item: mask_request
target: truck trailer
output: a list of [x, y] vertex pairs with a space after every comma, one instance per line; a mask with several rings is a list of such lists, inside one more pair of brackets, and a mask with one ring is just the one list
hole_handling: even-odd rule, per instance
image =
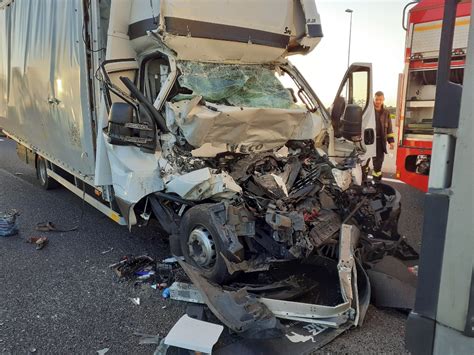
[[[333, 261], [342, 298], [331, 306], [281, 304], [270, 301], [265, 303], [278, 317], [330, 324], [335, 327], [343, 323], [360, 324], [366, 309], [359, 304], [355, 273], [388, 255], [398, 254], [404, 241], [397, 228], [400, 211], [400, 194], [390, 186], [367, 181], [367, 163], [375, 153], [375, 114], [372, 99], [371, 64], [355, 63], [347, 70], [330, 111], [325, 108], [289, 57], [311, 53], [323, 37], [319, 14], [313, 0], [211, 1], [159, 0], [41, 0], [4, 0], [0, 2], [0, 125], [8, 136], [18, 143], [18, 156], [35, 167], [40, 184], [47, 190], [61, 184], [121, 225], [145, 227], [153, 217], [169, 237], [172, 254], [184, 257], [187, 273], [197, 283], [225, 284], [239, 275], [266, 270], [283, 262], [308, 260], [311, 256]], [[225, 324], [237, 332], [245, 328], [222, 317]]]

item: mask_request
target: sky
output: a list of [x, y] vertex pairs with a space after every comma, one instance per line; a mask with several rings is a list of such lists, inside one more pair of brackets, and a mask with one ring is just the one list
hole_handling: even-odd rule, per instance
[[351, 53], [350, 62], [368, 62], [373, 64], [373, 86], [374, 92], [380, 90], [385, 93], [386, 104], [395, 106], [397, 98], [398, 76], [403, 71], [404, 61], [405, 33], [402, 27], [402, 18], [403, 8], [410, 0], [317, 0], [316, 3], [320, 14], [324, 37], [314, 51], [308, 55], [291, 57], [292, 61], [304, 75], [319, 97], [326, 106], [331, 105], [347, 68], [347, 62], [350, 15], [344, 11], [349, 8], [353, 10]]

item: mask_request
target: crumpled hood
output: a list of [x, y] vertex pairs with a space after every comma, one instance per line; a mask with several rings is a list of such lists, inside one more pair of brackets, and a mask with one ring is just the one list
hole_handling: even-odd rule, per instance
[[[208, 103], [205, 105], [199, 104], [202, 98], [198, 96], [191, 100], [186, 100], [174, 103], [166, 103], [166, 110], [167, 125], [173, 132], [180, 128], [188, 143], [198, 149], [205, 145], [214, 147], [221, 151], [230, 151], [244, 153], [253, 153], [280, 148], [289, 140], [301, 140], [314, 139], [322, 129], [322, 119], [317, 113], [313, 114], [304, 109], [242, 108]], [[195, 156], [201, 156], [198, 152]]]

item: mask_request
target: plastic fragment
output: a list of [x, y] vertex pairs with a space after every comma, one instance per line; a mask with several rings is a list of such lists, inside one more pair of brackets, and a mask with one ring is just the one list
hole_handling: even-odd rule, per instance
[[171, 264], [178, 263], [178, 258], [181, 260], [184, 260], [184, 257], [171, 257], [163, 260], [162, 259], [162, 263], [165, 264]]

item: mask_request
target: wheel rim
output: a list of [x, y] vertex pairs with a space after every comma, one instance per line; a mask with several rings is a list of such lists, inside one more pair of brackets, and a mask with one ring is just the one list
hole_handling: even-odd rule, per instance
[[190, 234], [188, 240], [188, 245], [189, 255], [194, 261], [197, 265], [203, 268], [211, 268], [215, 265], [216, 259], [216, 254], [215, 245], [211, 235], [204, 227], [196, 227]]
[[40, 159], [39, 164], [39, 173], [40, 181], [43, 183], [41, 184], [45, 184], [47, 180], [47, 174], [45, 161], [42, 159]]

